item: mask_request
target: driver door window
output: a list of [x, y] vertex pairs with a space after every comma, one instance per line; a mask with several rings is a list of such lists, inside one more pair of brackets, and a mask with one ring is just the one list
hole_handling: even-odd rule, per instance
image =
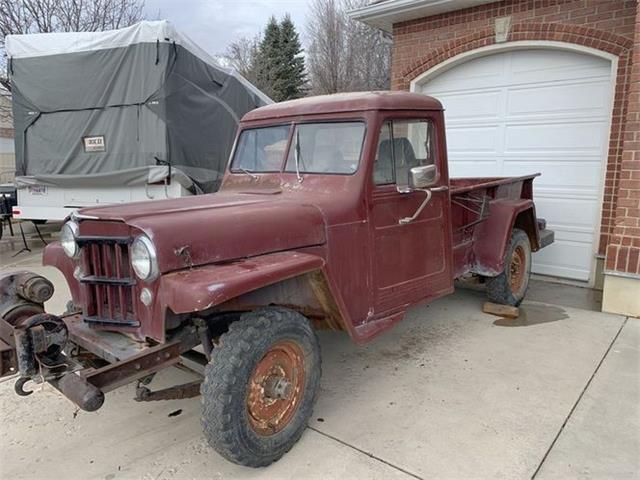
[[384, 123], [380, 132], [377, 156], [374, 163], [374, 181], [376, 185], [396, 184], [399, 190], [406, 190], [408, 186], [408, 174], [410, 169], [417, 166], [435, 164], [433, 152], [433, 126], [431, 122], [426, 120], [389, 120]]

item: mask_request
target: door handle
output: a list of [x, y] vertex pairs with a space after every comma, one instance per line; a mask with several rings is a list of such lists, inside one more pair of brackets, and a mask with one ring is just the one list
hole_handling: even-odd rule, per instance
[[430, 192], [439, 192], [448, 191], [449, 189], [449, 187], [445, 185], [444, 185], [442, 186], [441, 186], [429, 189], [432, 191]]

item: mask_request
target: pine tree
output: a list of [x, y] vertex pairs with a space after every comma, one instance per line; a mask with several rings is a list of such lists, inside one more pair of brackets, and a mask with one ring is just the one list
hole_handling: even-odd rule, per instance
[[280, 36], [280, 27], [275, 17], [271, 16], [265, 29], [263, 38], [260, 44], [257, 65], [257, 87], [274, 100], [279, 101], [276, 87], [277, 83], [278, 73], [281, 69]]
[[256, 83], [258, 87], [275, 101], [281, 101], [303, 97], [306, 92], [306, 77], [304, 57], [302, 55], [302, 49], [298, 34], [290, 17], [287, 14], [279, 24], [274, 17], [270, 17], [260, 44], [257, 62], [257, 74]]
[[306, 94], [306, 82], [305, 61], [302, 55], [303, 50], [299, 38], [299, 36], [289, 15], [286, 15], [280, 24], [280, 48], [281, 62], [275, 87], [277, 96], [281, 100], [300, 98]]

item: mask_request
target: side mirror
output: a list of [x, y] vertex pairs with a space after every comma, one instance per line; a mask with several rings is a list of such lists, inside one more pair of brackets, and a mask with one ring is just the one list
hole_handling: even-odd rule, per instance
[[426, 165], [411, 168], [409, 172], [409, 188], [412, 190], [428, 188], [436, 184], [438, 180], [437, 168], [436, 165]]

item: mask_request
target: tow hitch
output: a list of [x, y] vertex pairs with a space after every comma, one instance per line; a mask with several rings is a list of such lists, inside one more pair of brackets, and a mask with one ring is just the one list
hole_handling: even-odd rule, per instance
[[[179, 336], [160, 344], [140, 343], [115, 332], [99, 332], [90, 328], [77, 313], [61, 317], [44, 312], [44, 303], [53, 295], [53, 285], [46, 279], [29, 271], [0, 275], [0, 376], [20, 373], [15, 385], [15, 392], [21, 396], [27, 396], [34, 392], [25, 388], [26, 382], [49, 383], [83, 410], [91, 412], [100, 408], [104, 402], [104, 394], [126, 384], [144, 378], [180, 361], [181, 355], [199, 343], [199, 335], [196, 328], [185, 328]], [[193, 383], [156, 392], [149, 391], [146, 387], [137, 389], [138, 401], [193, 397], [198, 394], [200, 386]]]
[[21, 320], [14, 327], [14, 336], [17, 364], [21, 377], [16, 385], [16, 392], [20, 395], [27, 395], [33, 392], [23, 390], [22, 386], [29, 380], [39, 375], [41, 379], [46, 380], [57, 377], [56, 373], [70, 368], [72, 364], [62, 352], [68, 340], [68, 329], [62, 320], [54, 315], [42, 313]]
[[54, 291], [53, 284], [43, 277], [29, 272], [17, 272], [0, 277], [0, 346], [2, 350], [2, 362], [0, 372], [2, 376], [18, 372], [20, 376], [13, 387], [19, 396], [27, 396], [34, 392], [25, 389], [25, 384], [30, 381], [38, 383], [48, 382], [73, 401], [81, 408], [88, 411], [94, 411], [101, 407], [105, 397], [101, 391], [73, 372], [83, 369], [82, 365], [68, 356], [64, 352], [69, 340], [69, 329], [61, 318], [55, 315], [44, 313], [44, 302], [50, 299]]
[[[36, 359], [28, 358], [23, 349], [18, 357], [16, 349], [16, 333], [20, 338], [19, 343], [23, 347], [35, 353], [54, 356], [60, 353], [64, 345], [60, 348], [53, 348], [54, 337], [66, 341], [64, 332], [55, 320], [41, 317], [44, 312], [44, 302], [50, 299], [54, 291], [53, 285], [47, 279], [29, 272], [18, 272], [0, 276], [0, 376], [16, 373], [20, 367], [25, 368], [24, 376], [29, 376], [35, 374], [35, 366], [31, 363]], [[28, 321], [34, 316], [40, 318], [33, 322]], [[29, 330], [34, 326], [33, 338]], [[49, 335], [47, 331], [51, 332], [52, 339], [48, 340]]]

